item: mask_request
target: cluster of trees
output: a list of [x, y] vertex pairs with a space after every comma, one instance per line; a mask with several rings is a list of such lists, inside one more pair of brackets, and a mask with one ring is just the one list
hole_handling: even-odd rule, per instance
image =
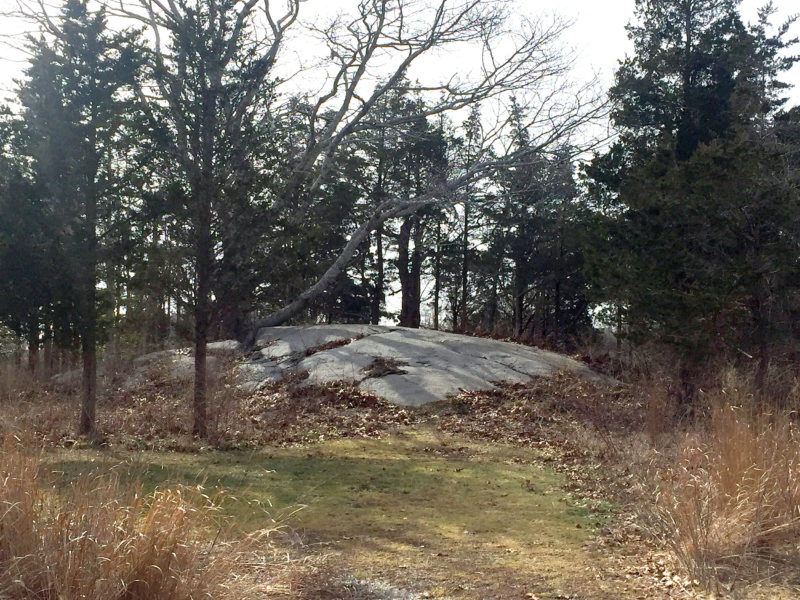
[[[81, 348], [83, 371], [81, 433], [93, 432], [98, 348], [111, 344], [158, 344], [171, 337], [195, 341], [195, 434], [206, 435], [206, 343], [211, 337], [251, 340], [257, 328], [290, 320], [372, 322], [395, 317], [401, 325], [528, 336], [562, 347], [575, 343], [601, 318], [634, 341], [657, 339], [681, 350], [687, 382], [704, 357], [721, 351], [757, 357], [764, 373], [775, 353], [795, 350], [800, 303], [800, 112], [784, 108], [780, 75], [793, 65], [786, 36], [792, 21], [770, 33], [770, 6], [755, 25], [744, 25], [735, 0], [638, 0], [630, 31], [635, 53], [621, 62], [607, 105], [569, 79], [569, 58], [557, 51], [562, 22], [520, 20], [500, 1], [364, 0], [353, 15], [322, 29], [300, 21], [301, 0], [288, 0], [281, 14], [255, 0], [143, 0], [111, 9], [68, 0], [58, 16], [35, 14], [42, 36], [30, 39], [30, 61], [15, 102], [0, 118], [0, 322], [28, 343], [32, 369], [39, 363], [39, 347]], [[414, 81], [412, 69], [421, 56], [454, 47], [474, 56], [476, 69], [440, 83]], [[293, 33], [325, 50], [316, 69], [291, 76], [286, 48]], [[602, 116], [608, 105], [616, 132], [615, 142], [588, 160], [584, 126]], [[315, 82], [316, 92], [296, 87], [298, 79]]]
[[[493, 287], [489, 323], [500, 322], [503, 293], [513, 278], [527, 294], [537, 275], [530, 258], [510, 257], [526, 229], [514, 220], [513, 196], [529, 198], [531, 218], [547, 219], [518, 166], [530, 164], [528, 173], [564, 193], [564, 206], [575, 200], [570, 166], [573, 135], [601, 112], [592, 90], [575, 87], [567, 79], [569, 60], [558, 52], [559, 20], [523, 20], [500, 1], [365, 0], [352, 15], [323, 28], [299, 21], [302, 0], [287, 0], [282, 9], [254, 0], [145, 0], [106, 7], [83, 0], [67, 0], [58, 16], [32, 12], [41, 34], [29, 40], [30, 61], [16, 98], [0, 122], [0, 321], [28, 342], [32, 367], [38, 363], [39, 346], [81, 349], [83, 370], [80, 434], [93, 433], [98, 349], [128, 339], [151, 345], [171, 336], [193, 338], [195, 359], [195, 434], [206, 435], [206, 344], [210, 337], [251, 339], [257, 328], [294, 319], [376, 321], [387, 315], [387, 295], [400, 287], [402, 325], [420, 326], [428, 279], [434, 281], [433, 324], [467, 330], [481, 318], [474, 295], [480, 255], [517, 264], [519, 276], [485, 272]], [[452, 48], [471, 54], [477, 65], [439, 83], [410, 79], [419, 58]], [[293, 75], [292, 36], [302, 44], [322, 49], [314, 68]], [[532, 303], [515, 302], [520, 329], [531, 322]], [[565, 226], [536, 234], [545, 248]], [[480, 117], [480, 106], [489, 106], [494, 118]], [[555, 309], [560, 320], [571, 311]]]
[[628, 27], [635, 53], [620, 64], [610, 95], [618, 137], [615, 143], [586, 166], [587, 199], [595, 208], [598, 230], [592, 251], [590, 279], [595, 293], [620, 328], [635, 341], [655, 338], [676, 348], [682, 360], [683, 401], [692, 400], [698, 372], [710, 358], [722, 356], [757, 359], [758, 380], [761, 385], [776, 354], [795, 362], [800, 319], [800, 109], [785, 109], [787, 85], [779, 79], [799, 58], [788, 52], [797, 40], [786, 37], [794, 17], [770, 33], [771, 3], [760, 10], [756, 24], [744, 25], [735, 0], [637, 0], [635, 23]]

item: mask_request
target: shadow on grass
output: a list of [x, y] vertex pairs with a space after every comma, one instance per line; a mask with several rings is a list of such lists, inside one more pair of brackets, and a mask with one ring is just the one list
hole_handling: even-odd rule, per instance
[[509, 447], [452, 440], [425, 433], [377, 440], [336, 440], [311, 446], [273, 449], [256, 452], [213, 452], [198, 454], [61, 451], [48, 455], [45, 466], [67, 482], [82, 472], [114, 468], [123, 476], [142, 480], [145, 492], [173, 484], [202, 485], [208, 489], [223, 488], [232, 496], [224, 508], [241, 532], [283, 524], [308, 545], [320, 544], [348, 556], [348, 563], [369, 572], [386, 568], [398, 572], [411, 565], [428, 573], [432, 581], [460, 581], [477, 568], [496, 573], [481, 585], [500, 585], [511, 570], [523, 577], [536, 577], [539, 570], [551, 574], [572, 566], [598, 516], [572, 509], [561, 489], [561, 476], [527, 462], [511, 460]]

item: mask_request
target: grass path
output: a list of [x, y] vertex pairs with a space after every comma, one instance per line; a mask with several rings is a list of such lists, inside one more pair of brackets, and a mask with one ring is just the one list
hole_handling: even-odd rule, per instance
[[383, 439], [333, 440], [306, 446], [266, 449], [255, 452], [145, 453], [81, 450], [59, 450], [47, 455], [45, 466], [69, 478], [80, 472], [119, 463], [142, 478], [147, 489], [170, 483], [197, 483], [227, 489], [234, 498], [226, 509], [243, 531], [271, 526], [275, 520], [283, 526], [285, 539], [299, 541], [307, 554], [327, 554], [338, 572], [413, 592], [417, 598], [519, 598], [523, 599], [624, 598], [626, 594], [616, 578], [607, 574], [602, 557], [586, 548], [593, 529], [604, 521], [605, 506], [580, 507], [562, 491], [562, 476], [537, 465], [534, 451], [502, 444], [477, 443], [422, 427], [399, 432]]

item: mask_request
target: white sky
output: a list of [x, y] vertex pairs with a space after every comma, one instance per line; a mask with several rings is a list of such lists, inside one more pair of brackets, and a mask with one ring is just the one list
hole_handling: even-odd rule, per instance
[[[532, 11], [538, 7], [547, 6], [567, 18], [575, 20], [567, 41], [578, 53], [580, 68], [590, 74], [593, 69], [599, 73], [607, 88], [612, 83], [618, 60], [633, 50], [624, 28], [633, 16], [634, 0], [563, 0], [542, 2], [538, 0], [518, 0], [521, 5]], [[772, 0], [777, 12], [773, 19], [775, 26], [783, 23], [790, 15], [800, 12], [800, 4], [795, 0]], [[800, 104], [800, 63], [796, 65], [783, 79], [795, 86], [790, 95], [790, 105]], [[741, 13], [745, 21], [756, 21], [758, 8], [765, 4], [767, 0], [742, 0]], [[789, 34], [800, 38], [800, 19]]]
[[[606, 88], [612, 82], [617, 63], [631, 48], [624, 28], [633, 15], [634, 0], [515, 0], [519, 12], [531, 16], [554, 13], [575, 22], [563, 39], [565, 46], [573, 48], [577, 55], [576, 78], [584, 80], [590, 79], [593, 73], [597, 73]], [[0, 98], [6, 98], [13, 86], [13, 79], [19, 77], [24, 57], [3, 44], [0, 48]], [[338, 7], [346, 7], [357, 0], [308, 0], [301, 6], [301, 14], [308, 20], [315, 15], [329, 15]], [[6, 16], [0, 16], [0, 36], [13, 36], [22, 33], [25, 24]], [[800, 10], [796, 0], [773, 0], [778, 12], [775, 18], [776, 23], [782, 22], [794, 11]], [[800, 104], [800, 64], [796, 66], [784, 79], [797, 87], [791, 93], [790, 105]], [[756, 10], [767, 0], [743, 0], [741, 9], [745, 20], [755, 20]], [[0, 0], [0, 11], [5, 12], [14, 9], [17, 0]], [[440, 65], [444, 76], [459, 66], [446, 61]], [[794, 27], [793, 35], [800, 36], [800, 21]]]

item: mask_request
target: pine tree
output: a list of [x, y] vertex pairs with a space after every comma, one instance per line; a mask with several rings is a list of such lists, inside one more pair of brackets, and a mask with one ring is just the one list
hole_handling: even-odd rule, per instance
[[50, 42], [45, 38], [30, 41], [33, 57], [19, 94], [29, 142], [28, 148], [38, 186], [60, 221], [61, 263], [74, 285], [77, 310], [77, 329], [80, 339], [83, 367], [81, 412], [78, 429], [80, 435], [93, 435], [95, 430], [98, 330], [98, 265], [102, 257], [98, 229], [101, 215], [119, 196], [122, 167], [120, 142], [133, 86], [141, 60], [133, 33], [112, 33], [107, 30], [105, 10], [91, 11], [86, 1], [68, 0], [56, 25], [51, 23]]

